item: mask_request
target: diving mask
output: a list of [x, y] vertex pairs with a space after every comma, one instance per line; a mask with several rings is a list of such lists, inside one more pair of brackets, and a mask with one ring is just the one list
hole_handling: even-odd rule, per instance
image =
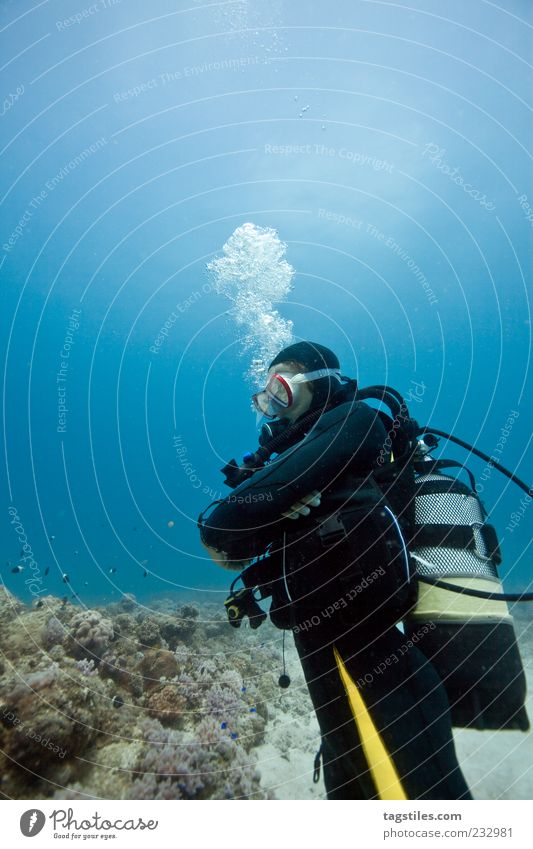
[[340, 382], [340, 369], [326, 369], [294, 374], [283, 372], [276, 372], [269, 376], [268, 381], [264, 389], [252, 396], [252, 400], [255, 408], [262, 415], [273, 418], [282, 414], [297, 403], [299, 395], [299, 387], [303, 383], [331, 376], [336, 378]]

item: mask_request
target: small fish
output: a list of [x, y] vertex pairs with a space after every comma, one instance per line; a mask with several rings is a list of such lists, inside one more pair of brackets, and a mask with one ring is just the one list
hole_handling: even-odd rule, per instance
[[51, 535], [49, 538], [50, 541], [54, 541], [56, 537], [54, 536], [56, 535]]
[[24, 557], [24, 549], [22, 548], [20, 552], [19, 557], [22, 558]]
[[88, 586], [89, 584], [89, 582], [88, 581], [84, 581], [84, 586]]
[[61, 599], [62, 606], [66, 606], [66, 605], [68, 602], [68, 598], [69, 597], [65, 596]]
[[11, 569], [11, 572], [15, 574], [22, 572], [24, 569], [25, 568], [21, 565], [17, 565]]
[[220, 726], [222, 730], [228, 729], [227, 728], [227, 722], [223, 721], [222, 723], [221, 721], [221, 726]]
[[51, 567], [46, 567], [45, 571], [44, 572], [44, 576], [47, 576], [49, 574], [50, 568]]
[[242, 686], [241, 688], [241, 692], [244, 693], [245, 693], [247, 689], [246, 686]]
[[257, 713], [257, 708], [255, 707], [251, 707], [249, 710], [250, 713]]
[[74, 550], [74, 555], [78, 555], [79, 553], [79, 551], [78, 550]]
[[63, 573], [62, 578], [63, 582], [65, 583], [69, 583], [70, 581], [69, 575], [67, 573]]
[[123, 698], [119, 695], [115, 695], [113, 699], [112, 700], [112, 704], [114, 708], [118, 709], [123, 706], [124, 702]]
[[144, 578], [145, 578], [149, 575], [148, 574], [147, 570], [144, 570], [143, 577]]
[[238, 733], [236, 732], [232, 732], [230, 736], [232, 738], [230, 739], [236, 740], [238, 737]]
[[141, 561], [140, 565], [145, 566], [148, 564], [148, 560], [146, 559]]
[[108, 570], [109, 574], [113, 574], [117, 572], [117, 569], [114, 567], [113, 567]]
[[44, 606], [44, 602], [41, 600], [39, 600], [36, 604], [36, 608], [42, 608]]

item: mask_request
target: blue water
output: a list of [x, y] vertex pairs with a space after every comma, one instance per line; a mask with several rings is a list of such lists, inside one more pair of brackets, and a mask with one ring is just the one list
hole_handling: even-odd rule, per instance
[[[222, 600], [229, 577], [203, 556], [196, 528], [197, 514], [223, 490], [220, 466], [257, 444], [256, 420], [250, 409], [252, 350], [242, 354], [242, 333], [227, 297], [214, 291], [205, 268], [242, 223], [276, 230], [295, 273], [289, 295], [275, 307], [296, 338], [313, 339], [336, 350], [344, 372], [366, 384], [387, 382], [406, 394], [423, 385], [411, 413], [493, 454], [509, 416], [513, 419], [497, 459], [532, 484], [530, 348], [531, 230], [531, 4], [525, 0], [437, 4], [414, 0], [407, 6], [385, 2], [187, 2], [119, 0], [35, 2], [1, 0], [0, 20], [3, 59], [1, 297], [1, 339], [4, 368], [1, 532], [3, 553], [1, 576], [6, 585], [30, 602], [29, 569], [13, 574], [22, 546], [7, 509], [14, 505], [41, 579], [38, 592], [76, 593], [83, 602], [110, 601], [129, 591], [141, 598], [177, 590], [192, 596], [206, 590]], [[492, 468], [485, 476], [482, 495], [503, 540], [505, 588], [517, 591], [531, 580], [529, 502]], [[484, 463], [471, 459], [471, 470], [482, 475]], [[520, 509], [518, 526], [505, 530]], [[465, 459], [459, 448], [445, 454]]]

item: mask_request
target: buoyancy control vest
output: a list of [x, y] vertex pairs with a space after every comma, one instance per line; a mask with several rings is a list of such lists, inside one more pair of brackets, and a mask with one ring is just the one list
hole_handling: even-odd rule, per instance
[[403, 618], [415, 602], [417, 585], [414, 579], [413, 566], [401, 527], [389, 501], [372, 478], [350, 480], [351, 498], [340, 508], [314, 517], [314, 526], [284, 534], [280, 546], [271, 546], [270, 557], [278, 561], [277, 571], [280, 577], [273, 593], [275, 602], [274, 623], [291, 629], [295, 634], [318, 627], [333, 633], [350, 629], [373, 629], [379, 621], [379, 628], [391, 626]]

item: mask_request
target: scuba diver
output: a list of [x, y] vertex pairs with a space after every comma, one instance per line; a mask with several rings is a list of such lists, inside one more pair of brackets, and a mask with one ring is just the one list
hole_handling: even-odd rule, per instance
[[[497, 539], [470, 479], [470, 487], [441, 471], [458, 463], [430, 458], [438, 442], [433, 431], [417, 426], [400, 395], [384, 385], [360, 390], [355, 380], [342, 375], [337, 355], [318, 343], [303, 341], [283, 349], [270, 363], [266, 387], [252, 397], [258, 414], [270, 420], [262, 427], [259, 449], [244, 456], [242, 464], [232, 460], [223, 469], [231, 494], [210, 504], [198, 519], [201, 541], [217, 564], [239, 572], [225, 603], [230, 624], [239, 627], [245, 615], [254, 629], [267, 618], [257, 601], [271, 597], [270, 618], [275, 626], [292, 632], [321, 731], [321, 746], [315, 762], [315, 781], [322, 761], [328, 799], [473, 799], [456, 758], [451, 725], [480, 728], [530, 728], [524, 706], [525, 680], [510, 615], [496, 570], [500, 557]], [[388, 406], [391, 415], [364, 402], [366, 398]], [[285, 688], [291, 681], [285, 672], [278, 681]]]

